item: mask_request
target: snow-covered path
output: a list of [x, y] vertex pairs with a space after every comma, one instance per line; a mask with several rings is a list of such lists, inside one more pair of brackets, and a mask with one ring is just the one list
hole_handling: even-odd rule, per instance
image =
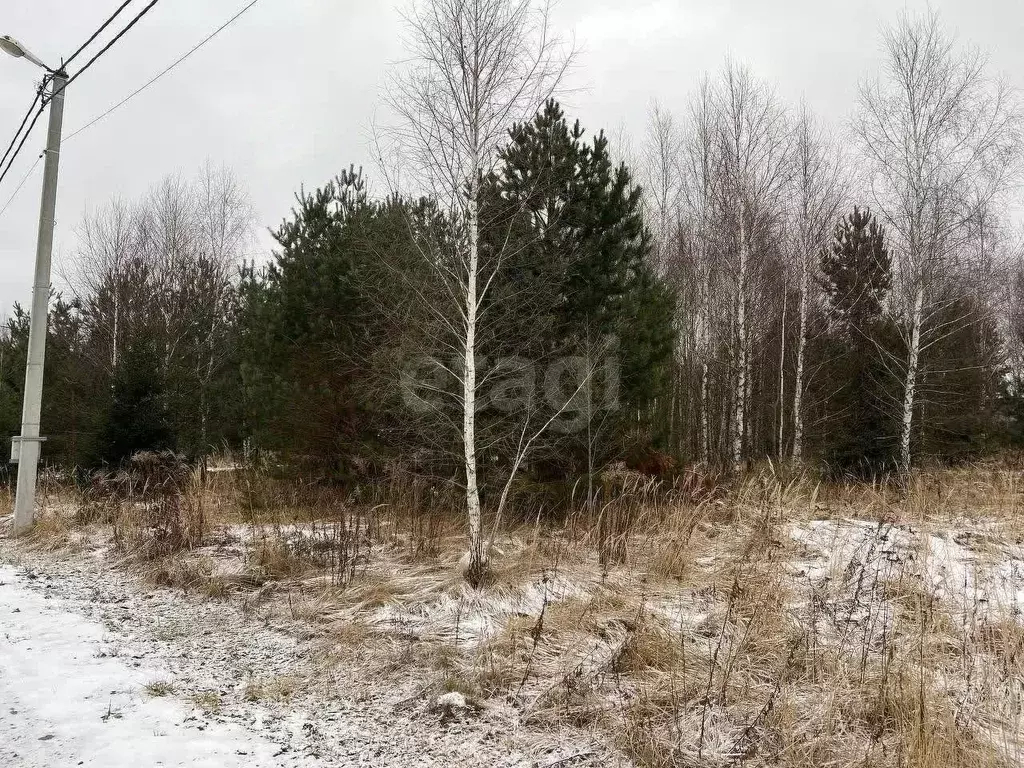
[[186, 705], [171, 698], [155, 698], [146, 694], [145, 685], [160, 677], [160, 671], [136, 665], [129, 659], [102, 655], [103, 628], [69, 609], [61, 598], [50, 599], [25, 585], [28, 576], [0, 565], [0, 766], [7, 768], [60, 768], [80, 765], [107, 768], [165, 766], [262, 768], [281, 764], [273, 758], [277, 747], [232, 723], [208, 723], [192, 717]]

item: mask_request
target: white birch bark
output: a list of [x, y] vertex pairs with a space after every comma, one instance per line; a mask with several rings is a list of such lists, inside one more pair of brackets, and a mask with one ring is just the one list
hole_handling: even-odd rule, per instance
[[919, 282], [916, 292], [911, 319], [911, 329], [902, 413], [900, 443], [899, 468], [901, 474], [905, 479], [909, 474], [911, 463], [911, 439], [916, 387], [918, 374], [924, 301], [924, 286]]
[[809, 270], [809, 258], [806, 247], [803, 251], [803, 258], [801, 266], [799, 318], [799, 331], [793, 405], [794, 413], [794, 432], [792, 456], [794, 462], [798, 463], [802, 460], [804, 424], [802, 406], [802, 402], [804, 383], [804, 364], [807, 339], [807, 329]]
[[943, 28], [935, 11], [919, 16], [904, 15], [884, 33], [886, 79], [862, 84], [856, 132], [873, 174], [872, 188], [897, 257], [896, 272], [906, 303], [900, 315], [908, 353], [900, 365], [903, 382], [898, 468], [905, 480], [912, 464], [911, 445], [922, 355], [943, 336], [973, 321], [969, 318], [938, 330], [928, 321], [957, 298], [954, 277], [965, 277], [961, 256], [971, 236], [969, 223], [974, 215], [1010, 189], [1020, 174], [1022, 153], [1021, 113], [1016, 99], [1003, 81], [986, 76], [986, 57], [975, 48], [958, 48], [955, 38]]
[[476, 404], [476, 362], [477, 278], [479, 262], [479, 223], [476, 176], [470, 183], [468, 206], [468, 223], [469, 233], [466, 293], [466, 318], [463, 381], [463, 438], [466, 484], [466, 497], [470, 544], [470, 570], [479, 574], [486, 565], [487, 555], [484, 549], [480, 502], [477, 473], [475, 426]]
[[738, 226], [739, 234], [739, 266], [737, 278], [736, 317], [737, 357], [737, 369], [736, 390], [734, 397], [732, 460], [733, 472], [740, 472], [743, 467], [743, 449], [747, 396], [748, 369], [746, 309], [746, 289], [748, 262], [748, 247], [744, 217], [744, 207], [741, 199], [739, 206]]
[[793, 402], [793, 437], [792, 458], [795, 464], [803, 459], [805, 422], [803, 411], [809, 314], [811, 310], [812, 269], [813, 261], [826, 245], [845, 202], [845, 190], [851, 186], [846, 165], [833, 139], [817, 122], [805, 104], [801, 104], [796, 127], [793, 182], [794, 216], [794, 250], [799, 263], [799, 322]]
[[710, 462], [709, 423], [709, 405], [708, 401], [709, 387], [709, 362], [707, 354], [705, 354], [701, 367], [700, 404], [700, 442], [702, 462], [706, 465]]
[[782, 458], [784, 450], [785, 422], [785, 366], [786, 344], [786, 323], [788, 307], [788, 296], [784, 288], [783, 297], [783, 308], [781, 320], [780, 347], [779, 372], [779, 407], [777, 449], [778, 457]]
[[[476, 363], [478, 338], [483, 326], [482, 308], [488, 289], [501, 267], [504, 254], [488, 252], [484, 260], [480, 251], [479, 179], [493, 169], [500, 146], [513, 123], [529, 119], [555, 91], [571, 57], [551, 35], [548, 4], [527, 0], [425, 0], [413, 6], [406, 19], [410, 30], [411, 64], [391, 82], [388, 98], [400, 122], [389, 130], [404, 171], [445, 207], [451, 220], [466, 227], [466, 239], [455, 247], [425, 245], [423, 254], [443, 287], [443, 301], [427, 303], [443, 347], [460, 350], [464, 359], [453, 373], [461, 386], [461, 414], [437, 413], [458, 434], [464, 468], [469, 547], [467, 575], [478, 579], [487, 568], [487, 549], [483, 535], [476, 434], [477, 386], [482, 379]], [[388, 180], [394, 193], [400, 192], [397, 177]], [[520, 455], [511, 470], [513, 475], [523, 459]]]

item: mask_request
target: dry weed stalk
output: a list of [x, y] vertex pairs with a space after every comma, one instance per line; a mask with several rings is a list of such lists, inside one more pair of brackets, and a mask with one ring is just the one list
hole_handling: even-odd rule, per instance
[[168, 556], [181, 551], [192, 550], [201, 545], [207, 524], [201, 498], [198, 475], [184, 459], [171, 452], [141, 453], [134, 455], [128, 468], [112, 475], [102, 476], [96, 480], [100, 491], [118, 504], [118, 511], [113, 521], [114, 542], [118, 549], [133, 558], [151, 560]]

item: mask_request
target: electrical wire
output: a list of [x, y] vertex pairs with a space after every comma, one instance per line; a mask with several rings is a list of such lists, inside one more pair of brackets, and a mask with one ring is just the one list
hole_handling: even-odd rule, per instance
[[66, 68], [122, 13], [133, 0], [125, 0], [103, 24], [65, 61], [62, 64], [62, 68]]
[[[43, 94], [46, 80], [37, 93], [37, 97], [11, 142], [11, 147], [15, 144], [32, 110], [42, 98], [42, 103], [17, 145], [12, 156], [10, 146], [0, 164], [2, 168], [5, 161], [7, 164], [0, 173], [0, 185], [7, 176], [42, 112], [56, 94], [61, 93], [75, 80], [86, 71], [129, 31], [156, 5], [159, 0], [151, 0], [133, 19], [81, 68], [55, 93], [48, 97]], [[74, 52], [68, 61], [73, 60], [126, 8], [130, 0], [121, 5], [115, 12], [79, 49]]]
[[66, 137], [63, 141], [68, 141], [109, 115], [151, 86], [170, 72], [217, 36], [221, 32], [237, 20], [256, 4], [260, 0], [252, 0], [248, 4], [241, 8], [237, 13], [179, 58], [147, 82], [120, 101]]
[[34, 171], [43, 155], [39, 155], [19, 183], [7, 201], [1, 209], [0, 207], [0, 218], [4, 214]]
[[79, 77], [83, 74], [99, 59], [108, 51], [150, 11], [160, 0], [151, 0], [134, 18], [97, 53], [70, 78], [63, 86], [58, 93], [62, 92]]
[[[109, 115], [154, 84], [198, 51], [257, 4], [258, 0], [251, 0], [230, 18], [184, 54], [151, 79], [117, 103], [63, 139], [62, 143], [70, 140]], [[0, 174], [0, 184], [8, 174], [42, 113], [53, 95], [48, 98], [43, 95], [47, 80], [44, 80], [33, 103], [22, 122], [0, 164], [0, 168], [10, 155], [9, 162]], [[152, 0], [126, 26], [64, 84], [59, 93], [65, 89], [103, 55], [141, 19], [160, 0]], [[80, 54], [124, 9], [132, 0], [128, 0], [68, 59], [68, 63]], [[15, 189], [11, 196], [0, 211], [0, 216], [7, 210], [38, 164], [40, 155]], [[19, 143], [18, 136], [40, 99], [44, 99]], [[11, 156], [11, 150], [16, 141], [17, 147]]]
[[46, 80], [44, 79], [43, 83], [37, 91], [36, 95], [33, 101], [21, 122], [5, 152], [0, 162], [1, 169], [7, 160], [13, 148], [33, 111], [38, 104], [42, 96], [42, 92], [46, 85]]
[[6, 167], [0, 174], [0, 185], [4, 179], [10, 171], [15, 161], [20, 153], [39, 118], [45, 109], [45, 106], [41, 105], [36, 112], [32, 120], [17, 146]]
[[[37, 92], [37, 97], [11, 142], [11, 147], [17, 145], [12, 155], [9, 147], [0, 165], [3, 169], [0, 173], [0, 185], [9, 173], [43, 111], [57, 93], [63, 93], [67, 86], [85, 72], [130, 30], [156, 5], [159, 0], [151, 0], [133, 19], [81, 68], [54, 94], [46, 96], [44, 90], [46, 83], [45, 78], [43, 85]], [[126, 8], [130, 0], [122, 4], [108, 20], [81, 46], [72, 55], [68, 61], [76, 57]], [[42, 101], [26, 131], [21, 134], [29, 115], [41, 99]], [[6, 167], [2, 166], [6, 160]], [[21, 139], [17, 141], [20, 133]]]

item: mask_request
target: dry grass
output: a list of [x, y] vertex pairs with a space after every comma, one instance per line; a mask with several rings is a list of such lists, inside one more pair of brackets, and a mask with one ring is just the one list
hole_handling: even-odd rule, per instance
[[153, 697], [164, 697], [174, 694], [174, 687], [172, 682], [165, 680], [158, 680], [148, 683], [145, 687], [146, 692]]
[[[201, 508], [203, 521], [232, 526], [221, 534], [185, 537], [178, 552], [135, 544], [158, 554], [132, 560], [152, 583], [223, 599], [239, 597], [247, 608], [314, 630], [325, 644], [324, 662], [362, 671], [368, 685], [415, 681], [426, 698], [450, 692], [516, 709], [522, 721], [541, 727], [568, 725], [597, 729], [641, 766], [869, 766], [911, 768], [1020, 765], [1021, 712], [1024, 693], [1024, 629], [1015, 600], [1024, 593], [1024, 532], [1020, 528], [1022, 472], [996, 464], [966, 468], [919, 471], [906, 491], [886, 484], [822, 483], [810, 476], [778, 474], [769, 465], [727, 489], [667, 491], [651, 481], [628, 477], [596, 510], [577, 510], [558, 526], [516, 524], [495, 533], [491, 583], [474, 590], [456, 572], [464, 545], [457, 500], [412, 478], [345, 494], [336, 488], [288, 484], [250, 470], [220, 473], [186, 491], [192, 500], [177, 509]], [[251, 680], [245, 698], [287, 702], [309, 690], [310, 682], [285, 678]], [[64, 545], [77, 517], [72, 509], [43, 524], [40, 537]], [[213, 693], [199, 706], [212, 710], [220, 697]], [[103, 513], [84, 516], [101, 524]]]
[[206, 690], [192, 696], [192, 701], [195, 706], [208, 714], [215, 714], [220, 711], [222, 704], [221, 694], [213, 690]]
[[299, 577], [309, 569], [310, 565], [295, 548], [288, 542], [279, 538], [265, 536], [256, 541], [248, 550], [249, 568], [267, 579], [272, 579], [276, 581]]
[[73, 537], [74, 529], [71, 521], [59, 512], [51, 509], [45, 509], [43, 513], [37, 516], [31, 531], [28, 537], [30, 542], [45, 549], [54, 550], [73, 548]]
[[106, 516], [112, 521], [114, 543], [122, 553], [139, 560], [154, 560], [194, 549], [202, 544], [206, 530], [207, 520], [198, 472], [172, 453], [166, 452], [161, 454], [143, 453], [134, 455], [130, 468], [98, 480], [88, 501], [107, 509], [99, 518]]
[[209, 558], [196, 558], [180, 556], [166, 556], [157, 560], [147, 561], [142, 567], [142, 574], [146, 582], [154, 586], [180, 589], [187, 592], [204, 588], [210, 581], [213, 567]]
[[247, 701], [269, 701], [281, 703], [289, 703], [303, 690], [303, 683], [299, 678], [288, 675], [281, 675], [264, 680], [251, 680], [247, 683], [243, 692], [243, 698]]

